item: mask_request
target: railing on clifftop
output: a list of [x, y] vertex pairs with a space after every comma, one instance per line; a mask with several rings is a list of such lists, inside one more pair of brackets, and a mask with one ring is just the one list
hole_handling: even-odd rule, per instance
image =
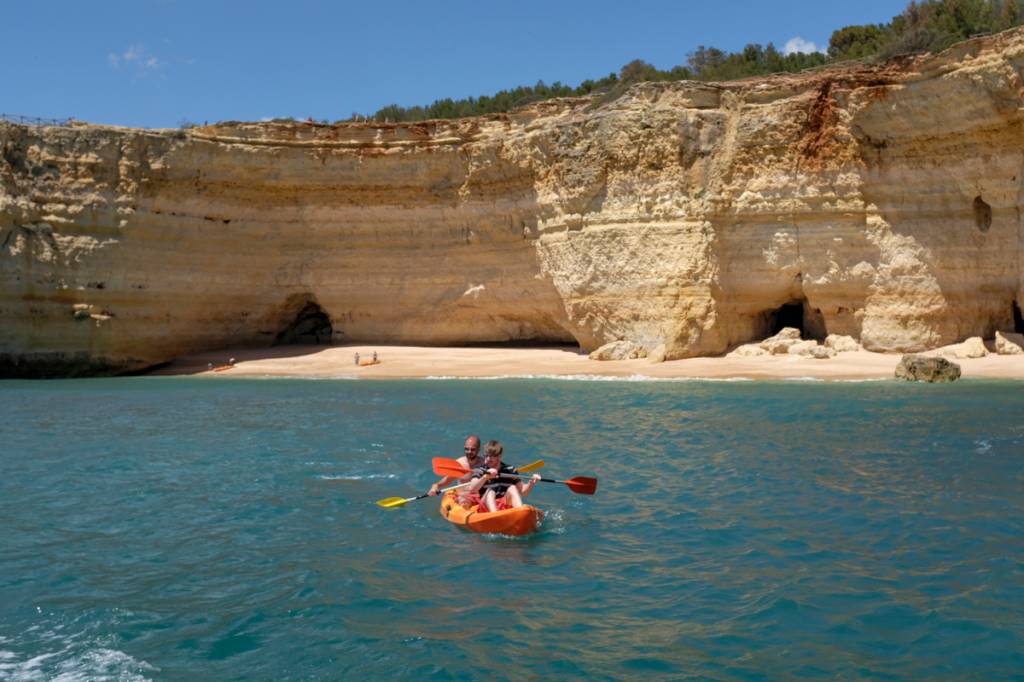
[[0, 113], [0, 120], [23, 125], [42, 126], [70, 126], [74, 118], [54, 119], [18, 115], [14, 114]]

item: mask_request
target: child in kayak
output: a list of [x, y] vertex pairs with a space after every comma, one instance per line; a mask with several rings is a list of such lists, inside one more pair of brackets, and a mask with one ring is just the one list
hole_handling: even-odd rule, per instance
[[469, 486], [471, 499], [479, 499], [479, 511], [495, 512], [504, 509], [509, 509], [523, 506], [523, 498], [527, 496], [541, 476], [536, 474], [526, 483], [508, 475], [518, 475], [518, 470], [502, 461], [503, 447], [497, 440], [491, 440], [486, 444], [484, 467], [474, 470], [473, 484]]

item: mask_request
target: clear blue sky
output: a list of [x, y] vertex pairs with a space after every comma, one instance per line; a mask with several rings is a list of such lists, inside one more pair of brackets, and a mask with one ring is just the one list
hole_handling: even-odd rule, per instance
[[852, 24], [887, 22], [906, 7], [907, 0], [865, 0], [837, 3], [820, 0], [767, 1], [565, 0], [366, 2], [136, 0], [132, 2], [11, 0], [0, 13], [4, 24], [0, 78], [0, 112], [45, 117], [73, 117], [92, 122], [147, 127], [171, 127], [187, 121], [250, 120], [279, 116], [336, 120], [357, 112], [370, 114], [386, 104], [428, 104], [438, 98], [476, 96], [541, 80], [575, 85], [588, 78], [599, 78], [637, 57], [664, 69], [685, 62], [687, 54], [701, 44], [733, 52], [752, 42], [782, 47], [796, 37], [825, 49], [833, 29]]

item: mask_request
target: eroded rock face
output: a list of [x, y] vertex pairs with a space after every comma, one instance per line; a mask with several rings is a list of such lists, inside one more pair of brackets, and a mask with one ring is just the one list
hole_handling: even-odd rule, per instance
[[1014, 302], [1023, 303], [1021, 223], [1024, 33], [1015, 31], [969, 41], [940, 55], [724, 84], [668, 83], [638, 85], [616, 101], [600, 105], [586, 99], [551, 101], [505, 116], [399, 125], [220, 124], [180, 132], [99, 127], [39, 128], [0, 124], [0, 372], [127, 371], [181, 354], [230, 345], [271, 345], [312, 303], [323, 311], [332, 340], [432, 344], [533, 341], [579, 344], [585, 352], [622, 338], [649, 351], [663, 345], [665, 359], [714, 354], [769, 336], [779, 307], [802, 304], [806, 336], [847, 335], [874, 351], [919, 351], [1013, 327]]
[[907, 354], [902, 357], [895, 370], [895, 377], [909, 381], [921, 381], [933, 383], [942, 382], [951, 382], [960, 378], [961, 374], [960, 366], [941, 357], [929, 357], [913, 354]]

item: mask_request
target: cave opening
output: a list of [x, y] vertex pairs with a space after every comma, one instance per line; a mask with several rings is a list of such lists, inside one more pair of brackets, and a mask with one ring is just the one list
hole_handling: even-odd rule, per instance
[[1013, 310], [1013, 324], [1015, 333], [1024, 333], [1024, 315], [1022, 315], [1022, 311], [1019, 303], [1015, 299], [1012, 304]]
[[276, 335], [273, 346], [301, 344], [330, 344], [333, 333], [333, 327], [329, 317], [318, 304], [310, 301], [306, 303], [296, 316], [293, 321]]
[[974, 198], [972, 205], [976, 226], [982, 233], [986, 232], [990, 229], [992, 222], [992, 210], [990, 205], [984, 201], [980, 195]]
[[820, 310], [809, 306], [806, 299], [788, 301], [778, 308], [767, 313], [767, 328], [769, 332], [768, 336], [773, 336], [786, 327], [798, 328], [802, 339], [813, 339], [821, 342], [827, 337], [827, 331], [823, 316]]

